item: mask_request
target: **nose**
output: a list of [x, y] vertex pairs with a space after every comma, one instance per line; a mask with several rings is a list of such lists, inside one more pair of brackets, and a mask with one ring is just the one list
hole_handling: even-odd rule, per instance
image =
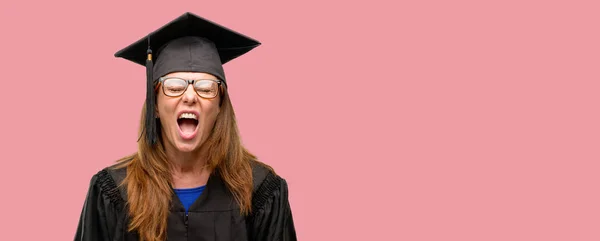
[[182, 98], [183, 102], [187, 104], [192, 104], [196, 103], [198, 97], [193, 86], [194, 85], [189, 84], [188, 87], [184, 93], [183, 92]]

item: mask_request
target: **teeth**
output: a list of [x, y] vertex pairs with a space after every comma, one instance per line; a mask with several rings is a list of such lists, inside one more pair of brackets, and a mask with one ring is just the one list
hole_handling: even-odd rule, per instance
[[197, 116], [195, 114], [191, 113], [183, 113], [177, 118], [182, 119], [180, 118], [192, 119], [197, 120]]

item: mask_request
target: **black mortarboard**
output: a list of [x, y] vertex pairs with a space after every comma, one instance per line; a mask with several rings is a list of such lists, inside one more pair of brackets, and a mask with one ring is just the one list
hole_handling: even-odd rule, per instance
[[235, 58], [242, 55], [260, 45], [260, 42], [222, 26], [188, 12], [175, 19], [141, 39], [125, 48], [115, 53], [115, 57], [120, 57], [145, 66], [147, 71], [146, 122], [144, 128], [149, 145], [155, 144], [158, 136], [155, 115], [155, 105], [154, 86], [157, 79], [171, 72], [202, 72], [214, 75], [227, 85], [222, 65]]

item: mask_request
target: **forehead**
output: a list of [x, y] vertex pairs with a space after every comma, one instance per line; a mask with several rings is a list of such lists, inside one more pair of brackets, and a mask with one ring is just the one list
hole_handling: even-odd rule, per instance
[[205, 79], [218, 80], [216, 79], [218, 78], [213, 75], [207, 73], [195, 72], [175, 72], [165, 75], [165, 77], [176, 77], [186, 79]]

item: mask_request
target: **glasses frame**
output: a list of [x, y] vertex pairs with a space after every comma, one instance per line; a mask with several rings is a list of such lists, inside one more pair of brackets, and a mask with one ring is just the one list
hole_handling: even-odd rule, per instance
[[[207, 79], [186, 79], [178, 77], [162, 77], [157, 81], [160, 83], [162, 91], [165, 96], [172, 97], [179, 97], [183, 95], [187, 90], [190, 85], [192, 85], [193, 86], [196, 82], [201, 81], [209, 81], [216, 82], [218, 85], [218, 89], [217, 93], [214, 97], [210, 98], [204, 97], [199, 94], [197, 90], [194, 89], [194, 92], [200, 97], [206, 99], [213, 99], [220, 95], [221, 90], [222, 82], [221, 80]], [[181, 94], [174, 96], [166, 94], [164, 82], [164, 81], [168, 79], [177, 79], [185, 81], [187, 84]]]

